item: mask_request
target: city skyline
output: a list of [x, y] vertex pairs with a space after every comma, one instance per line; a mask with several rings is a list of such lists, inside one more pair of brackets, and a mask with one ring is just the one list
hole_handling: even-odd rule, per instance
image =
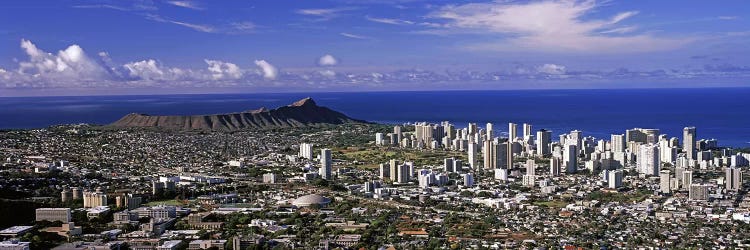
[[67, 1], [41, 4], [35, 1], [10, 1], [0, 4], [0, 52], [0, 90], [3, 96], [133, 94], [288, 92], [362, 91], [498, 89], [747, 87], [750, 74], [749, 50], [742, 44], [747, 44], [750, 27], [746, 15], [749, 7], [740, 1], [726, 1], [720, 4], [692, 2], [561, 1], [497, 2], [355, 1], [335, 1], [294, 3], [280, 2], [252, 3], [240, 1], [211, 2], [201, 1]]

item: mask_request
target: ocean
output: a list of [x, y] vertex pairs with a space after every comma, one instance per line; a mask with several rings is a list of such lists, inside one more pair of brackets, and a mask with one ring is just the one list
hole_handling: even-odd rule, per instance
[[508, 122], [518, 123], [520, 132], [522, 123], [531, 123], [535, 131], [543, 128], [553, 131], [554, 136], [576, 129], [581, 130], [585, 136], [609, 139], [610, 134], [619, 134], [630, 128], [657, 128], [664, 134], [682, 139], [682, 129], [686, 126], [696, 126], [698, 138], [716, 138], [721, 146], [750, 147], [750, 102], [744, 98], [750, 98], [750, 88], [711, 88], [707, 89], [632, 89], [562, 90], [506, 90], [338, 93], [279, 93], [176, 95], [89, 96], [41, 97], [14, 97], [0, 98], [0, 129], [25, 129], [46, 127], [51, 125], [77, 123], [108, 124], [129, 113], [141, 113], [163, 115], [208, 114], [236, 112], [266, 107], [271, 108], [288, 104], [305, 97], [312, 97], [318, 105], [325, 106], [344, 113], [353, 118], [382, 123], [398, 124], [419, 121], [435, 122], [448, 121], [464, 128], [470, 122], [477, 122], [482, 128], [487, 121], [495, 124], [496, 131], [506, 132]]

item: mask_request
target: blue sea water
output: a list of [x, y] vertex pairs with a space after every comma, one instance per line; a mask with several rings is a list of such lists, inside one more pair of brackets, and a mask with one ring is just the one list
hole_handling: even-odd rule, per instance
[[402, 92], [332, 93], [277, 93], [185, 95], [111, 96], [34, 97], [20, 97], [0, 98], [0, 128], [39, 128], [57, 124], [80, 123], [108, 124], [129, 113], [166, 114], [208, 114], [244, 111], [261, 107], [274, 108], [310, 96], [320, 105], [340, 111], [354, 118], [383, 123], [399, 123], [419, 121], [437, 122], [448, 121], [463, 127], [469, 122], [477, 122], [483, 127], [485, 123], [492, 122], [499, 131], [507, 130], [507, 122], [530, 123], [537, 130], [543, 128], [553, 131], [555, 135], [577, 129], [583, 131], [585, 135], [608, 139], [611, 133], [624, 133], [625, 129], [637, 127], [660, 129], [662, 133], [682, 139], [682, 128], [686, 126], [697, 126], [698, 138], [716, 138], [721, 146], [750, 147], [750, 88], [715, 88], [711, 89], [640, 89], [618, 90], [522, 90]]

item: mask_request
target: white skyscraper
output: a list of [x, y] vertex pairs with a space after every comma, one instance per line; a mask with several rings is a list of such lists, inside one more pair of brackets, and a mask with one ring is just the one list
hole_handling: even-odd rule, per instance
[[375, 144], [378, 145], [384, 145], [384, 134], [382, 133], [376, 133], [375, 138]]
[[512, 141], [517, 137], [517, 124], [513, 123], [509, 123], [509, 130], [508, 134], [509, 136], [509, 140]]
[[490, 140], [485, 140], [483, 144], [483, 156], [484, 162], [483, 160], [484, 169], [493, 169], [497, 168], [497, 160], [496, 143]]
[[571, 143], [564, 146], [563, 158], [563, 162], [565, 166], [567, 174], [568, 173], [573, 173], [577, 172], [577, 146]]
[[659, 174], [660, 166], [659, 154], [659, 150], [658, 146], [649, 144], [647, 145], [640, 145], [637, 157], [637, 166], [639, 173], [655, 176]]
[[526, 162], [526, 175], [535, 175], [535, 169], [536, 165], [535, 160], [531, 159], [528, 159]]
[[550, 143], [551, 145], [551, 138], [552, 134], [551, 131], [545, 130], [546, 129], [542, 129], [538, 131], [537, 130], [536, 145], [536, 149], [538, 154], [542, 156], [546, 156], [550, 154], [551, 152]]
[[668, 170], [663, 170], [659, 173], [660, 181], [660, 186], [659, 190], [661, 194], [662, 193], [666, 194], [671, 193], [670, 183], [671, 183], [670, 171]]
[[477, 144], [473, 142], [469, 142], [467, 148], [468, 159], [468, 163], [471, 169], [476, 169], [477, 167], [477, 155], [478, 151], [477, 148]]
[[300, 146], [300, 151], [298, 155], [298, 156], [303, 158], [310, 159], [310, 160], [314, 158], [313, 149], [313, 144], [307, 143], [301, 143]]
[[400, 126], [394, 126], [393, 132], [393, 136], [395, 136], [395, 139], [397, 143], [400, 143], [402, 140], [402, 127]]
[[332, 165], [331, 150], [326, 148], [325, 149], [321, 149], [320, 164], [321, 166], [319, 170], [319, 174], [323, 179], [327, 180], [331, 180], [332, 176], [331, 175]]
[[487, 123], [486, 126], [486, 138], [489, 139], [493, 138], [494, 136], [493, 124], [491, 123]]
[[611, 147], [613, 152], [625, 152], [626, 144], [625, 137], [626, 136], [621, 134], [617, 135], [613, 134], [612, 136], [611, 134]]
[[530, 124], [524, 123], [523, 126], [523, 134], [524, 138], [528, 137], [532, 135], [532, 125]]
[[691, 171], [683, 171], [682, 176], [682, 185], [684, 189], [689, 190], [690, 186], [693, 184], [692, 177], [693, 172]]
[[692, 160], [696, 159], [696, 148], [695, 150], [696, 142], [696, 128], [694, 127], [685, 127], [683, 130], [683, 150], [686, 154], [688, 159]]
[[463, 178], [464, 186], [467, 187], [473, 187], [474, 185], [474, 179], [472, 174], [470, 173], [465, 173], [467, 174], [463, 174]]

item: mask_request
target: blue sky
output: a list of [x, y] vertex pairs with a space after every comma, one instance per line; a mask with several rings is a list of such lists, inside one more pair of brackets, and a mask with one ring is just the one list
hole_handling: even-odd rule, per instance
[[68, 0], [59, 1], [10, 0], [0, 2], [0, 96], [35, 95], [253, 92], [370, 91], [442, 89], [630, 88], [657, 87], [725, 87], [750, 85], [750, 5], [745, 1], [449, 1], [389, 0], [279, 1], [102, 1]]

